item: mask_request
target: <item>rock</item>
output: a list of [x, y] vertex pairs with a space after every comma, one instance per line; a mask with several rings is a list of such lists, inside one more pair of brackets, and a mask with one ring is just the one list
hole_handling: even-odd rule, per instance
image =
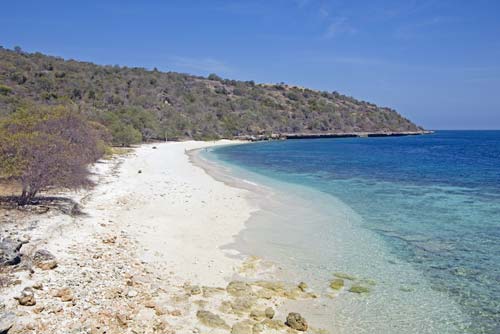
[[254, 334], [258, 334], [263, 332], [264, 330], [264, 326], [260, 323], [256, 323], [253, 327], [252, 329], [253, 333]]
[[49, 207], [45, 206], [34, 206], [30, 211], [35, 213], [38, 214], [42, 214], [47, 213], [50, 209]]
[[117, 313], [116, 312], [115, 317], [118, 323], [121, 327], [127, 327], [127, 318], [126, 314], [122, 313]]
[[[284, 283], [282, 282], [266, 281], [257, 281], [251, 284], [261, 287], [262, 288], [264, 288], [258, 292], [259, 297], [269, 299], [276, 296], [277, 297], [290, 297], [290, 293], [286, 288]], [[271, 298], [266, 298], [269, 297]]]
[[34, 265], [43, 270], [48, 270], [53, 269], [57, 267], [57, 263], [56, 259], [54, 255], [48, 251], [43, 249], [41, 249], [36, 251], [32, 259]]
[[266, 319], [261, 322], [261, 323], [264, 327], [272, 330], [279, 331], [287, 327], [283, 324], [283, 322], [276, 320]]
[[13, 312], [8, 312], [0, 315], [0, 334], [7, 334], [10, 329], [15, 324], [16, 316]]
[[173, 310], [168, 312], [171, 316], [178, 317], [182, 315], [182, 313], [179, 309], [175, 309]]
[[190, 286], [186, 289], [190, 295], [198, 295], [202, 293], [202, 292], [201, 288], [197, 285], [193, 286]]
[[305, 282], [301, 282], [298, 284], [298, 288], [303, 292], [306, 292], [307, 288], [308, 290], [308, 286]]
[[135, 290], [129, 290], [127, 293], [127, 297], [129, 298], [133, 298], [137, 296], [138, 294], [139, 293]]
[[356, 280], [356, 277], [352, 275], [345, 273], [341, 272], [337, 272], [333, 274], [338, 278], [344, 279], [347, 280], [352, 280], [350, 281]]
[[289, 299], [295, 300], [300, 298], [303, 297], [304, 294], [302, 290], [298, 288], [292, 288], [294, 289], [286, 290], [284, 291], [283, 296]]
[[239, 297], [234, 299], [231, 303], [232, 310], [237, 314], [240, 314], [249, 313], [255, 303], [255, 298], [247, 297]]
[[117, 239], [117, 236], [110, 236], [108, 237], [107, 237], [102, 240], [104, 244], [115, 244]]
[[44, 306], [36, 306], [33, 310], [34, 313], [37, 314], [41, 313], [45, 308]]
[[275, 313], [275, 311], [270, 307], [265, 308], [267, 309], [253, 309], [250, 313], [250, 318], [251, 318], [257, 321], [261, 321], [267, 318], [267, 319], [271, 319], [274, 317]]
[[226, 288], [226, 291], [231, 295], [237, 297], [249, 296], [253, 294], [252, 289], [250, 285], [244, 282], [240, 281], [231, 281]]
[[138, 170], [138, 173], [141, 174], [142, 172], [142, 170]]
[[67, 288], [64, 288], [57, 290], [55, 294], [55, 297], [57, 297], [61, 299], [61, 301], [66, 302], [73, 301], [73, 295], [71, 289]]
[[367, 287], [357, 284], [350, 286], [349, 292], [361, 294], [370, 292], [370, 289]]
[[144, 302], [144, 306], [147, 308], [156, 308], [156, 306], [155, 302], [151, 300], [148, 300]]
[[218, 309], [222, 312], [225, 313], [232, 313], [233, 311], [231, 304], [232, 303], [226, 300], [225, 300], [223, 301], [222, 301]]
[[230, 329], [230, 328], [223, 319], [219, 316], [209, 311], [203, 310], [199, 310], [196, 315], [200, 322], [205, 325], [209, 327], [215, 328]]
[[276, 295], [271, 290], [263, 288], [263, 289], [258, 290], [256, 294], [259, 299], [265, 299], [269, 300], [273, 298]]
[[157, 316], [161, 316], [167, 314], [168, 312], [168, 310], [164, 307], [160, 305], [156, 304], [154, 308], [155, 309], [155, 313]]
[[231, 334], [253, 334], [253, 323], [250, 321], [246, 320], [246, 321], [239, 322], [234, 324], [231, 330]]
[[266, 316], [264, 310], [260, 309], [255, 309], [251, 311], [249, 315], [250, 318], [256, 321], [260, 321], [266, 318]]
[[153, 146], [152, 149], [157, 149], [157, 147], [155, 146]]
[[253, 283], [254, 285], [271, 290], [278, 293], [281, 293], [286, 290], [283, 282], [265, 281], [257, 281]]
[[213, 287], [203, 286], [202, 289], [204, 298], [209, 298], [222, 293], [226, 290], [223, 288], [217, 287]]
[[205, 309], [205, 308], [209, 303], [208, 301], [204, 300], [197, 300], [193, 302], [194, 304], [198, 305], [200, 309]]
[[338, 279], [333, 279], [330, 283], [330, 288], [334, 290], [339, 290], [343, 288], [344, 286], [344, 280], [340, 278], [336, 278]]
[[34, 291], [32, 288], [28, 287], [23, 289], [20, 295], [21, 296], [15, 297], [15, 298], [21, 306], [32, 306], [36, 304], [36, 301], [34, 295]]
[[268, 306], [265, 310], [265, 316], [270, 319], [273, 319], [274, 315], [275, 317], [275, 312], [273, 308], [269, 307]]
[[42, 290], [43, 288], [43, 284], [40, 282], [36, 282], [38, 283], [34, 283], [32, 287], [34, 289], [38, 290]]
[[21, 256], [19, 252], [23, 244], [22, 242], [13, 240], [14, 239], [6, 238], [0, 241], [0, 267], [5, 266], [15, 265], [21, 263]]
[[286, 325], [291, 328], [300, 331], [305, 331], [308, 329], [308, 325], [305, 319], [298, 313], [293, 313], [293, 312], [288, 314], [285, 324]]

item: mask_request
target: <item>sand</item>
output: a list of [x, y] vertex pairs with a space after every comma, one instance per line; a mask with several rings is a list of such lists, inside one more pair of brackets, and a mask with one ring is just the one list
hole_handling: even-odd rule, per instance
[[[50, 194], [70, 198], [81, 206], [82, 214], [69, 215], [52, 208], [48, 212], [38, 213], [15, 210], [0, 210], [1, 236], [27, 242], [21, 247], [22, 263], [16, 266], [0, 268], [0, 323], [3, 327], [8, 319], [14, 319], [9, 333], [90, 333], [94, 334], [151, 333], [213, 333], [245, 332], [287, 333], [291, 330], [284, 325], [288, 311], [281, 310], [289, 299], [310, 300], [316, 297], [313, 293], [299, 289], [296, 282], [273, 282], [276, 266], [261, 259], [240, 254], [225, 245], [233, 243], [235, 237], [245, 226], [245, 222], [257, 208], [251, 199], [251, 190], [231, 186], [210, 176], [201, 168], [190, 162], [189, 150], [236, 143], [231, 141], [203, 142], [189, 141], [140, 145], [128, 153], [96, 164], [92, 168], [97, 187], [87, 190]], [[32, 261], [34, 253], [40, 249], [49, 251], [57, 259], [57, 267], [44, 270]], [[33, 295], [36, 305], [24, 305], [13, 297], [22, 296], [23, 292]], [[263, 312], [270, 308], [277, 314], [271, 321]]]
[[205, 142], [176, 142], [142, 146], [134, 152], [134, 156], [126, 160], [121, 167], [121, 177], [114, 183], [112, 192], [116, 195], [115, 200], [126, 205], [126, 211], [119, 207], [112, 214], [123, 229], [136, 237], [142, 247], [141, 258], [148, 262], [163, 262], [177, 274], [189, 280], [200, 281], [212, 285], [222, 284], [228, 280], [241, 260], [236, 253], [219, 248], [231, 242], [234, 236], [242, 230], [252, 211], [255, 210], [245, 198], [245, 190], [234, 188], [215, 180], [198, 167], [191, 164], [185, 151], [217, 145], [231, 144], [231, 141]]

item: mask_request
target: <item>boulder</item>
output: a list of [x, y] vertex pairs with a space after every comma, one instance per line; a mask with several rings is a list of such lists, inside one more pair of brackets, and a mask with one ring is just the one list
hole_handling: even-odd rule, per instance
[[250, 312], [255, 303], [255, 298], [249, 297], [239, 297], [234, 299], [231, 303], [231, 307], [234, 313], [239, 314], [251, 313]]
[[20, 305], [25, 306], [32, 306], [36, 304], [36, 301], [34, 295], [34, 291], [32, 288], [28, 287], [22, 290], [20, 296], [14, 297], [18, 302]]
[[361, 294], [370, 292], [370, 290], [369, 288], [358, 284], [355, 284], [350, 287], [349, 292]]
[[298, 288], [303, 292], [306, 292], [307, 288], [308, 290], [308, 286], [305, 282], [301, 282], [298, 284]]
[[19, 252], [24, 242], [17, 241], [10, 238], [6, 238], [0, 241], [0, 267], [5, 266], [15, 265], [21, 263], [21, 256]]
[[269, 307], [267, 307], [264, 312], [265, 312], [265, 316], [270, 319], [273, 319], [274, 315], [275, 317], [275, 312], [273, 308]]
[[281, 331], [281, 330], [286, 328], [282, 321], [267, 319], [266, 319], [261, 322], [261, 323], [266, 329], [276, 331]]
[[342, 272], [335, 272], [334, 275], [335, 277], [347, 280], [349, 280], [353, 281], [357, 279], [356, 277], [350, 274]]
[[217, 287], [213, 287], [203, 286], [202, 289], [204, 298], [209, 298], [222, 293], [226, 291], [225, 290], [224, 288]]
[[306, 320], [298, 313], [293, 313], [293, 312], [288, 314], [285, 324], [289, 327], [298, 331], [305, 331], [308, 329], [308, 325]]
[[251, 321], [247, 320], [239, 322], [238, 322], [233, 325], [231, 330], [231, 334], [253, 334], [253, 324]]
[[227, 329], [229, 330], [230, 328], [224, 320], [219, 316], [209, 311], [203, 310], [199, 310], [196, 315], [200, 322], [206, 326], [208, 327], [217, 328]]
[[344, 286], [344, 280], [340, 278], [335, 278], [337, 279], [333, 279], [330, 283], [330, 288], [334, 290], [339, 290], [343, 288]]
[[12, 312], [5, 312], [7, 313], [2, 313], [0, 316], [0, 334], [6, 334], [14, 324], [16, 319], [16, 315]]
[[240, 297], [252, 295], [252, 289], [250, 285], [244, 282], [240, 281], [231, 281], [226, 288], [226, 291], [231, 295], [236, 297]]
[[74, 298], [72, 293], [71, 289], [67, 288], [63, 288], [58, 290], [57, 290], [55, 294], [55, 297], [57, 297], [61, 299], [61, 301], [66, 302], [73, 301]]
[[258, 334], [263, 333], [264, 329], [264, 327], [262, 323], [256, 323], [253, 327], [252, 329], [253, 333], [254, 334]]
[[33, 264], [37, 267], [43, 270], [48, 270], [53, 269], [57, 267], [57, 262], [55, 256], [47, 250], [41, 249], [36, 251], [32, 259]]

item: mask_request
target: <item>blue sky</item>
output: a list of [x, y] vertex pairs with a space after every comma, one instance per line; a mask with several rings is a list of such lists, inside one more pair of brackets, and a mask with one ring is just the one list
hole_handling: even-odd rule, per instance
[[136, 66], [205, 75], [214, 72], [224, 77], [262, 82], [283, 82], [323, 90], [336, 91], [385, 106], [390, 106], [419, 124], [432, 129], [500, 129], [500, 1], [477, 0], [473, 1], [450, 0], [346, 1], [299, 0], [205, 1], [107, 1], [103, 0], [69, 1], [4, 1], [0, 15], [0, 45], [10, 48], [18, 45], [27, 51], [38, 51], [53, 55], [105, 64]]

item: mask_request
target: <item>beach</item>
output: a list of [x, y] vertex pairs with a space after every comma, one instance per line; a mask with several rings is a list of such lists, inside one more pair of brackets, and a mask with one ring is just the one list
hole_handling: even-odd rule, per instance
[[[186, 141], [142, 145], [125, 154], [100, 162], [93, 167], [96, 186], [92, 189], [69, 193], [63, 192], [52, 194], [71, 198], [78, 206], [78, 213], [68, 214], [52, 209], [20, 212], [8, 210], [1, 211], [3, 237], [22, 241], [20, 265], [2, 271], [1, 306], [7, 318], [2, 320], [2, 326], [11, 326], [9, 333], [220, 333], [296, 332], [285, 324], [287, 314], [280, 313], [280, 307], [288, 300], [309, 300], [317, 297], [303, 284], [298, 287], [298, 282], [278, 282], [272, 280], [274, 265], [260, 258], [243, 255], [224, 246], [232, 243], [256, 208], [248, 198], [248, 190], [230, 186], [209, 176], [203, 169], [193, 165], [187, 153], [191, 150], [236, 143], [231, 141], [205, 142]], [[312, 325], [308, 332], [318, 332]]]

